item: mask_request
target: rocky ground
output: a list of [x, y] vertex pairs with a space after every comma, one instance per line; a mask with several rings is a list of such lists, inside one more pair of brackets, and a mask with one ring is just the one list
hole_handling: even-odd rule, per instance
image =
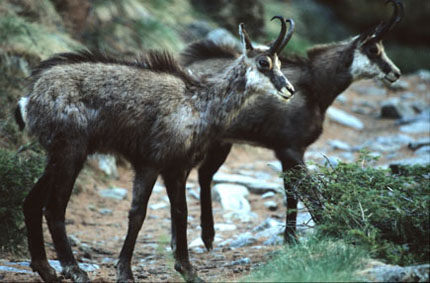
[[[235, 281], [268, 259], [273, 251], [280, 249], [282, 241], [280, 236], [285, 218], [284, 197], [279, 191], [282, 187], [277, 170], [279, 164], [270, 150], [241, 145], [235, 146], [226, 163], [216, 176], [214, 211], [217, 234], [213, 251], [207, 253], [200, 239], [198, 190], [196, 173], [192, 171], [187, 191], [189, 212], [188, 237], [191, 260], [203, 279], [209, 281]], [[396, 85], [389, 89], [372, 81], [365, 81], [354, 84], [338, 98], [327, 114], [323, 136], [307, 150], [306, 159], [316, 162], [325, 162], [325, 156], [335, 165], [338, 159], [350, 162], [356, 159], [359, 150], [365, 147], [381, 158], [374, 166], [387, 166], [393, 163], [430, 163], [430, 72], [422, 71], [417, 74], [406, 76]], [[130, 203], [132, 172], [127, 165], [118, 167], [119, 178], [112, 180], [104, 176], [103, 171], [95, 170], [100, 178], [94, 180], [84, 172], [79, 186], [81, 192], [72, 196], [67, 213], [67, 228], [77, 259], [90, 269], [90, 278], [96, 282], [115, 281], [115, 262], [120, 250], [127, 228], [127, 216]], [[156, 187], [150, 200], [147, 219], [139, 236], [133, 258], [133, 272], [138, 281], [181, 281], [181, 277], [174, 271], [170, 245], [170, 218], [168, 198], [160, 181]], [[0, 281], [15, 281], [39, 282], [40, 278], [28, 268], [28, 258], [10, 255], [0, 260]], [[303, 207], [300, 217], [302, 236], [311, 231], [309, 217]], [[48, 232], [45, 228], [46, 245], [49, 259], [55, 260], [56, 256]], [[232, 197], [231, 192], [236, 192], [238, 196]], [[96, 166], [95, 162], [91, 161], [89, 166]]]

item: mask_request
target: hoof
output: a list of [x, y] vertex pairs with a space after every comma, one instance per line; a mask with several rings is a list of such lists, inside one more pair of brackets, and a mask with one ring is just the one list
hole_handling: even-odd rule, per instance
[[187, 268], [185, 268], [183, 267], [185, 266], [178, 262], [176, 262], [174, 267], [176, 271], [178, 271], [182, 276], [186, 282], [193, 282], [197, 283], [204, 282], [199, 276], [198, 278], [197, 272], [194, 271], [190, 264], [186, 264]]
[[213, 231], [213, 226], [211, 229], [202, 227], [202, 233], [201, 238], [207, 250], [209, 251], [213, 249], [213, 244], [215, 233], [214, 229]]
[[116, 272], [117, 270], [116, 277], [117, 282], [128, 282], [130, 283], [135, 282], [133, 276], [131, 268], [129, 264], [124, 264], [118, 263], [116, 266]]
[[35, 261], [30, 263], [30, 266], [35, 273], [36, 271], [45, 282], [60, 282], [59, 278], [57, 277], [55, 269], [52, 268], [46, 260], [42, 261]]
[[90, 282], [90, 280], [86, 272], [81, 269], [77, 264], [72, 265], [64, 266], [61, 273], [65, 278], [70, 279], [74, 282]]

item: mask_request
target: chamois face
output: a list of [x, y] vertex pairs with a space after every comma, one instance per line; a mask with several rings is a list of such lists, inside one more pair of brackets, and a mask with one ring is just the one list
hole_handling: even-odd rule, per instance
[[399, 69], [390, 59], [385, 52], [382, 41], [375, 41], [371, 40], [362, 42], [358, 39], [356, 48], [354, 51], [353, 61], [351, 67], [351, 72], [354, 80], [365, 78], [371, 78], [376, 77], [391, 83], [395, 82], [400, 77], [401, 73]]
[[281, 63], [276, 53], [271, 52], [270, 48], [265, 46], [253, 47], [247, 37], [246, 33], [243, 29], [243, 26], [239, 26], [239, 30], [243, 51], [242, 55], [243, 61], [247, 66], [246, 75], [246, 88], [252, 91], [272, 94], [277, 95], [285, 99], [291, 98], [294, 92], [294, 88], [292, 85], [281, 71]]

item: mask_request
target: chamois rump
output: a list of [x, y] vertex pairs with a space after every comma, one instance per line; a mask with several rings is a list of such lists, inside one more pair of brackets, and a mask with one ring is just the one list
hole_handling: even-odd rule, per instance
[[172, 227], [176, 234], [172, 243], [175, 259], [175, 268], [188, 281], [200, 281], [189, 260], [186, 234], [187, 210], [185, 194], [185, 182], [191, 168], [201, 161], [211, 141], [221, 134], [232, 120], [250, 100], [258, 94], [274, 96], [280, 103], [292, 96], [294, 89], [282, 72], [277, 54], [285, 47], [288, 36], [285, 20], [279, 16], [275, 16], [281, 23], [281, 30], [277, 39], [267, 48], [254, 48], [242, 23], [238, 26], [243, 48], [242, 54], [214, 75], [194, 76], [183, 70], [174, 58], [167, 52], [151, 52], [135, 62], [122, 61], [98, 52], [85, 51], [59, 54], [43, 62], [32, 72], [28, 95], [20, 99], [15, 115], [17, 121], [21, 128], [27, 125], [30, 134], [36, 137], [47, 153], [47, 162], [45, 170], [26, 198], [23, 207], [32, 267], [46, 282], [59, 281], [56, 272], [47, 261], [42, 230], [42, 217], [44, 213], [64, 276], [78, 282], [90, 281], [88, 276], [77, 264], [68, 241], [64, 223], [66, 209], [74, 183], [88, 155], [96, 152], [121, 154], [132, 164], [135, 174], [128, 229], [116, 269], [118, 281], [132, 281], [133, 277], [130, 264], [135, 242], [146, 215], [147, 203], [157, 178], [160, 173], [167, 187], [171, 205]]
[[[336, 97], [358, 79], [377, 78], [392, 83], [400, 77], [400, 71], [385, 53], [382, 41], [383, 37], [400, 21], [403, 15], [403, 7], [401, 2], [390, 0], [394, 7], [394, 12], [388, 22], [382, 22], [369, 31], [345, 41], [315, 46], [307, 51], [307, 58], [297, 56], [288, 58], [281, 58], [282, 70], [296, 88], [296, 93], [289, 103], [277, 103], [272, 97], [257, 96], [253, 103], [248, 105], [233, 122], [222, 137], [213, 142], [198, 172], [200, 192], [202, 239], [207, 249], [211, 249], [215, 233], [210, 192], [213, 176], [225, 161], [231, 149], [233, 143], [246, 143], [272, 149], [282, 165], [283, 171], [304, 169], [304, 154], [307, 148], [318, 139], [322, 132], [326, 110], [332, 104]], [[219, 45], [210, 41], [203, 41], [191, 45], [183, 51], [181, 61], [195, 73], [214, 72], [238, 56], [237, 51], [231, 46]], [[292, 190], [292, 184], [285, 180], [284, 185], [287, 197], [286, 226], [283, 239], [288, 242], [296, 238], [297, 199]]]

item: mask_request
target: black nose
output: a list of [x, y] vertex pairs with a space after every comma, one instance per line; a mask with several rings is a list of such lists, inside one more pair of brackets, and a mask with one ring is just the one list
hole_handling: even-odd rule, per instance
[[394, 72], [394, 77], [395, 75], [396, 80], [400, 78], [401, 74], [400, 72]]
[[287, 87], [286, 87], [289, 92], [293, 95], [295, 92], [295, 90], [293, 86], [291, 85], [287, 85]]

